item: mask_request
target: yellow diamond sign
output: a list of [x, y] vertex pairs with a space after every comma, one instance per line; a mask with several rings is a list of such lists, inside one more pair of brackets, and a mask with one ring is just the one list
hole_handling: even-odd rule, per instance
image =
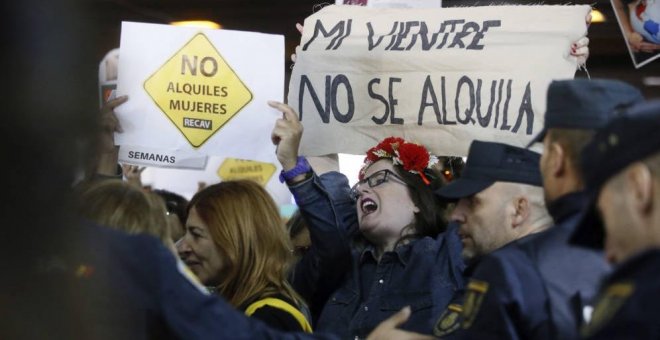
[[157, 105], [184, 136], [192, 146], [196, 148], [201, 146], [252, 100], [253, 95], [204, 34], [198, 33], [149, 78], [144, 83], [145, 90]]
[[226, 158], [217, 171], [218, 176], [223, 180], [250, 179], [264, 186], [266, 185], [273, 175], [276, 170], [276, 166], [271, 163], [267, 163], [248, 160], [244, 160], [232, 158]]

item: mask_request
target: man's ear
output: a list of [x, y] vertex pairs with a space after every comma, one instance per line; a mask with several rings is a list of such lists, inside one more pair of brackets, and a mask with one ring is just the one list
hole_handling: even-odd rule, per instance
[[566, 153], [563, 147], [560, 143], [555, 142], [551, 142], [547, 151], [548, 155], [549, 168], [550, 172], [553, 177], [560, 177], [566, 172], [567, 168], [567, 161], [565, 157]]
[[522, 225], [529, 217], [531, 208], [529, 200], [524, 196], [519, 196], [514, 198], [514, 208], [512, 222], [512, 227], [516, 228]]
[[631, 205], [635, 212], [645, 215], [649, 214], [652, 210], [654, 202], [654, 193], [655, 189], [653, 176], [650, 170], [646, 164], [639, 162], [631, 166], [626, 173], [626, 185], [630, 186], [631, 194], [629, 198], [632, 200]]

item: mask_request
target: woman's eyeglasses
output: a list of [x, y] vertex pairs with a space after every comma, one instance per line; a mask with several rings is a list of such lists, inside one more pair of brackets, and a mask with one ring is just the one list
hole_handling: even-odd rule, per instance
[[402, 178], [390, 170], [384, 169], [385, 170], [380, 170], [365, 178], [356, 183], [350, 190], [350, 195], [353, 200], [357, 200], [360, 195], [359, 188], [366, 183], [371, 188], [375, 187], [387, 182], [392, 178], [396, 178], [401, 184], [407, 185]]

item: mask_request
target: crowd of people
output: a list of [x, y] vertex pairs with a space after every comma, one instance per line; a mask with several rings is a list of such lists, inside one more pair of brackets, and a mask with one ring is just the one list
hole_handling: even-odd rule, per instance
[[[119, 97], [104, 106], [100, 122], [84, 111], [95, 103], [84, 96], [91, 82], [61, 66], [76, 66], [83, 74], [92, 63], [68, 41], [88, 42], [87, 20], [74, 0], [55, 5], [49, 1], [27, 0], [11, 7], [15, 18], [5, 23], [10, 31], [19, 25], [17, 18], [36, 16], [48, 24], [56, 13], [67, 13], [69, 25], [55, 26], [58, 40], [43, 39], [44, 27], [28, 28], [30, 40], [13, 40], [2, 61], [19, 58], [15, 68], [8, 71], [13, 87], [6, 102], [10, 124], [1, 124], [6, 139], [2, 150], [13, 163], [6, 167], [6, 246], [2, 248], [4, 277], [0, 297], [0, 337], [10, 339], [36, 338], [129, 339], [175, 338], [192, 339], [580, 339], [659, 339], [660, 323], [654, 308], [660, 289], [656, 279], [660, 258], [660, 102], [645, 100], [638, 89], [615, 79], [581, 79], [553, 81], [548, 88], [545, 126], [527, 148], [490, 141], [473, 140], [465, 164], [447, 175], [437, 170], [441, 155], [431, 155], [422, 141], [411, 141], [398, 136], [387, 137], [367, 151], [358, 182], [351, 187], [346, 176], [333, 169], [315, 167], [324, 161], [298, 155], [303, 128], [294, 109], [282, 102], [267, 103], [283, 113], [270, 132], [282, 170], [281, 178], [295, 198], [299, 210], [287, 227], [274, 201], [263, 187], [249, 180], [224, 181], [201, 188], [190, 201], [171, 192], [145, 189], [136, 181], [122, 181], [122, 172], [135, 170], [118, 166], [110, 134], [121, 129], [111, 110], [127, 100]], [[51, 100], [21, 100], [35, 89]], [[35, 71], [55, 82], [33, 82]]]

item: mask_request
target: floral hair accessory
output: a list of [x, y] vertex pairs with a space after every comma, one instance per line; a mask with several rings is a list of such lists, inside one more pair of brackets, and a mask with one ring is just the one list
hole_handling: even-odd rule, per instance
[[430, 154], [426, 148], [420, 144], [410, 143], [399, 137], [388, 137], [375, 146], [368, 150], [362, 167], [359, 174], [359, 179], [362, 180], [365, 176], [366, 169], [378, 160], [387, 158], [392, 160], [393, 164], [402, 166], [404, 170], [419, 175], [425, 184], [430, 184], [429, 180], [424, 173], [425, 170], [430, 168], [438, 162], [438, 158]]

